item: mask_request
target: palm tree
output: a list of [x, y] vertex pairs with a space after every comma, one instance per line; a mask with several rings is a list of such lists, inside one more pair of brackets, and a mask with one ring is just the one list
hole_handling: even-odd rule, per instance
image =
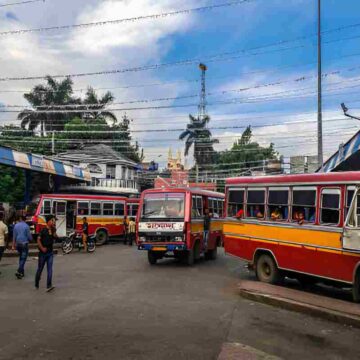
[[213, 162], [215, 155], [213, 147], [213, 144], [218, 143], [218, 139], [213, 139], [210, 130], [206, 127], [210, 120], [210, 117], [207, 115], [201, 118], [199, 117], [195, 118], [193, 115], [189, 115], [190, 122], [187, 126], [186, 130], [181, 133], [179, 137], [180, 141], [185, 139], [185, 156], [187, 156], [191, 147], [194, 146], [194, 157], [197, 164], [201, 165]]
[[92, 87], [89, 87], [87, 91], [85, 99], [82, 103], [85, 106], [80, 108], [84, 111], [81, 118], [103, 119], [107, 122], [110, 121], [114, 126], [117, 122], [117, 118], [115, 114], [108, 110], [106, 110], [106, 106], [113, 102], [114, 98], [113, 94], [110, 92], [105, 93], [101, 98], [98, 97], [95, 91]]
[[39, 125], [42, 137], [46, 132], [56, 130], [62, 130], [65, 124], [70, 118], [69, 113], [43, 113], [38, 111], [45, 110], [55, 110], [59, 109], [59, 105], [76, 104], [80, 104], [81, 100], [72, 96], [73, 91], [72, 88], [73, 83], [71, 79], [67, 78], [58, 82], [50, 76], [46, 77], [47, 84], [42, 86], [42, 84], [35, 86], [31, 92], [24, 94], [24, 98], [31, 104], [34, 110], [28, 109], [23, 110], [18, 114], [18, 118], [21, 122], [21, 128], [34, 131]]

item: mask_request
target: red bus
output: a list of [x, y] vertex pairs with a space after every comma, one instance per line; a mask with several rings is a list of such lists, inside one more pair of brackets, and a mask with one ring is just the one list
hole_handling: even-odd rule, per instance
[[[153, 265], [160, 259], [167, 257], [175, 257], [183, 260], [190, 266], [203, 255], [208, 259], [215, 259], [217, 254], [217, 247], [222, 244], [222, 224], [220, 219], [223, 215], [224, 199], [224, 194], [199, 189], [185, 188], [163, 188], [147, 190], [142, 193], [137, 221], [137, 239], [138, 249], [148, 251], [148, 262]], [[206, 239], [204, 228], [204, 215], [207, 209], [211, 215], [209, 230], [206, 230]]]
[[360, 172], [341, 172], [337, 173], [327, 173], [258, 177], [243, 177], [227, 179], [226, 184], [227, 216], [223, 226], [225, 252], [247, 261], [254, 269], [259, 280], [270, 283], [280, 283], [284, 276], [298, 279], [301, 283], [316, 282], [323, 282], [342, 287], [352, 287], [354, 300], [360, 301]]
[[110, 237], [122, 237], [124, 234], [124, 216], [136, 218], [139, 204], [139, 199], [129, 198], [121, 196], [99, 195], [93, 195], [55, 194], [42, 194], [34, 214], [31, 220], [32, 230], [34, 234], [38, 234], [45, 225], [45, 216], [49, 214], [54, 214], [57, 218], [56, 223], [57, 233], [60, 238], [66, 237], [73, 231], [80, 232], [82, 228], [82, 218], [86, 216], [89, 226], [89, 235], [96, 235], [97, 244], [104, 244]]

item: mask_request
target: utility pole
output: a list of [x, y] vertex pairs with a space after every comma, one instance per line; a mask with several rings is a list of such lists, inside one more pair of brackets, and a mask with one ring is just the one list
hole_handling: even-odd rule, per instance
[[320, 169], [323, 165], [323, 141], [322, 120], [322, 56], [321, 33], [321, 0], [318, 0], [318, 166]]
[[207, 66], [204, 64], [200, 63], [199, 66], [200, 71], [201, 69], [201, 85], [200, 102], [198, 108], [198, 116], [201, 121], [205, 116], [206, 114], [206, 76]]
[[55, 153], [55, 133], [53, 130], [52, 135], [52, 155], [56, 154]]

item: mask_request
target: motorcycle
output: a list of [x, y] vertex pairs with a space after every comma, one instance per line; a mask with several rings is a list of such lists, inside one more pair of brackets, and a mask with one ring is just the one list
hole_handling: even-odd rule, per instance
[[[72, 252], [74, 248], [78, 248], [79, 252], [84, 246], [82, 242], [82, 238], [81, 234], [76, 234], [78, 233], [72, 232], [62, 243], [62, 250], [64, 254], [68, 254]], [[89, 236], [87, 240], [87, 252], [91, 253], [95, 251], [96, 247], [95, 240], [95, 236]]]

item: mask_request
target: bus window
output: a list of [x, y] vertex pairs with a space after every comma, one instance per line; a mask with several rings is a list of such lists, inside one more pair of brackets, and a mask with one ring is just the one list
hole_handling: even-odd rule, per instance
[[295, 221], [299, 221], [299, 218], [301, 218], [305, 221], [314, 223], [316, 214], [316, 187], [293, 187], [293, 198], [292, 219]]
[[90, 209], [90, 215], [101, 215], [101, 203], [99, 202], [91, 202]]
[[115, 203], [115, 215], [118, 216], [124, 216], [124, 204], [122, 203]]
[[344, 221], [346, 218], [354, 196], [355, 188], [354, 186], [348, 186], [346, 190], [345, 208], [344, 215]]
[[247, 217], [252, 218], [264, 219], [265, 205], [265, 189], [248, 189], [247, 198]]
[[321, 212], [320, 221], [321, 223], [337, 225], [339, 224], [340, 214], [340, 189], [322, 189], [321, 200]]
[[52, 214], [51, 200], [45, 200], [47, 199], [43, 200], [43, 206], [41, 212], [42, 214], [47, 215]]
[[289, 211], [288, 201], [289, 195], [289, 188], [269, 188], [268, 207], [268, 217], [272, 220], [287, 220]]
[[218, 201], [218, 211], [219, 217], [223, 217], [224, 211], [224, 200], [220, 199]]
[[89, 203], [87, 202], [78, 202], [78, 215], [82, 216], [89, 215]]
[[198, 218], [203, 216], [203, 206], [202, 197], [200, 196], [192, 196], [192, 217], [194, 218]]
[[114, 215], [114, 204], [112, 203], [107, 202], [103, 203], [103, 215]]
[[230, 217], [233, 217], [237, 215], [240, 210], [243, 210], [244, 204], [244, 196], [245, 190], [243, 189], [237, 189], [235, 190], [229, 190], [228, 203], [227, 215]]
[[137, 204], [132, 204], [132, 216], [136, 217], [137, 215], [139, 205]]

